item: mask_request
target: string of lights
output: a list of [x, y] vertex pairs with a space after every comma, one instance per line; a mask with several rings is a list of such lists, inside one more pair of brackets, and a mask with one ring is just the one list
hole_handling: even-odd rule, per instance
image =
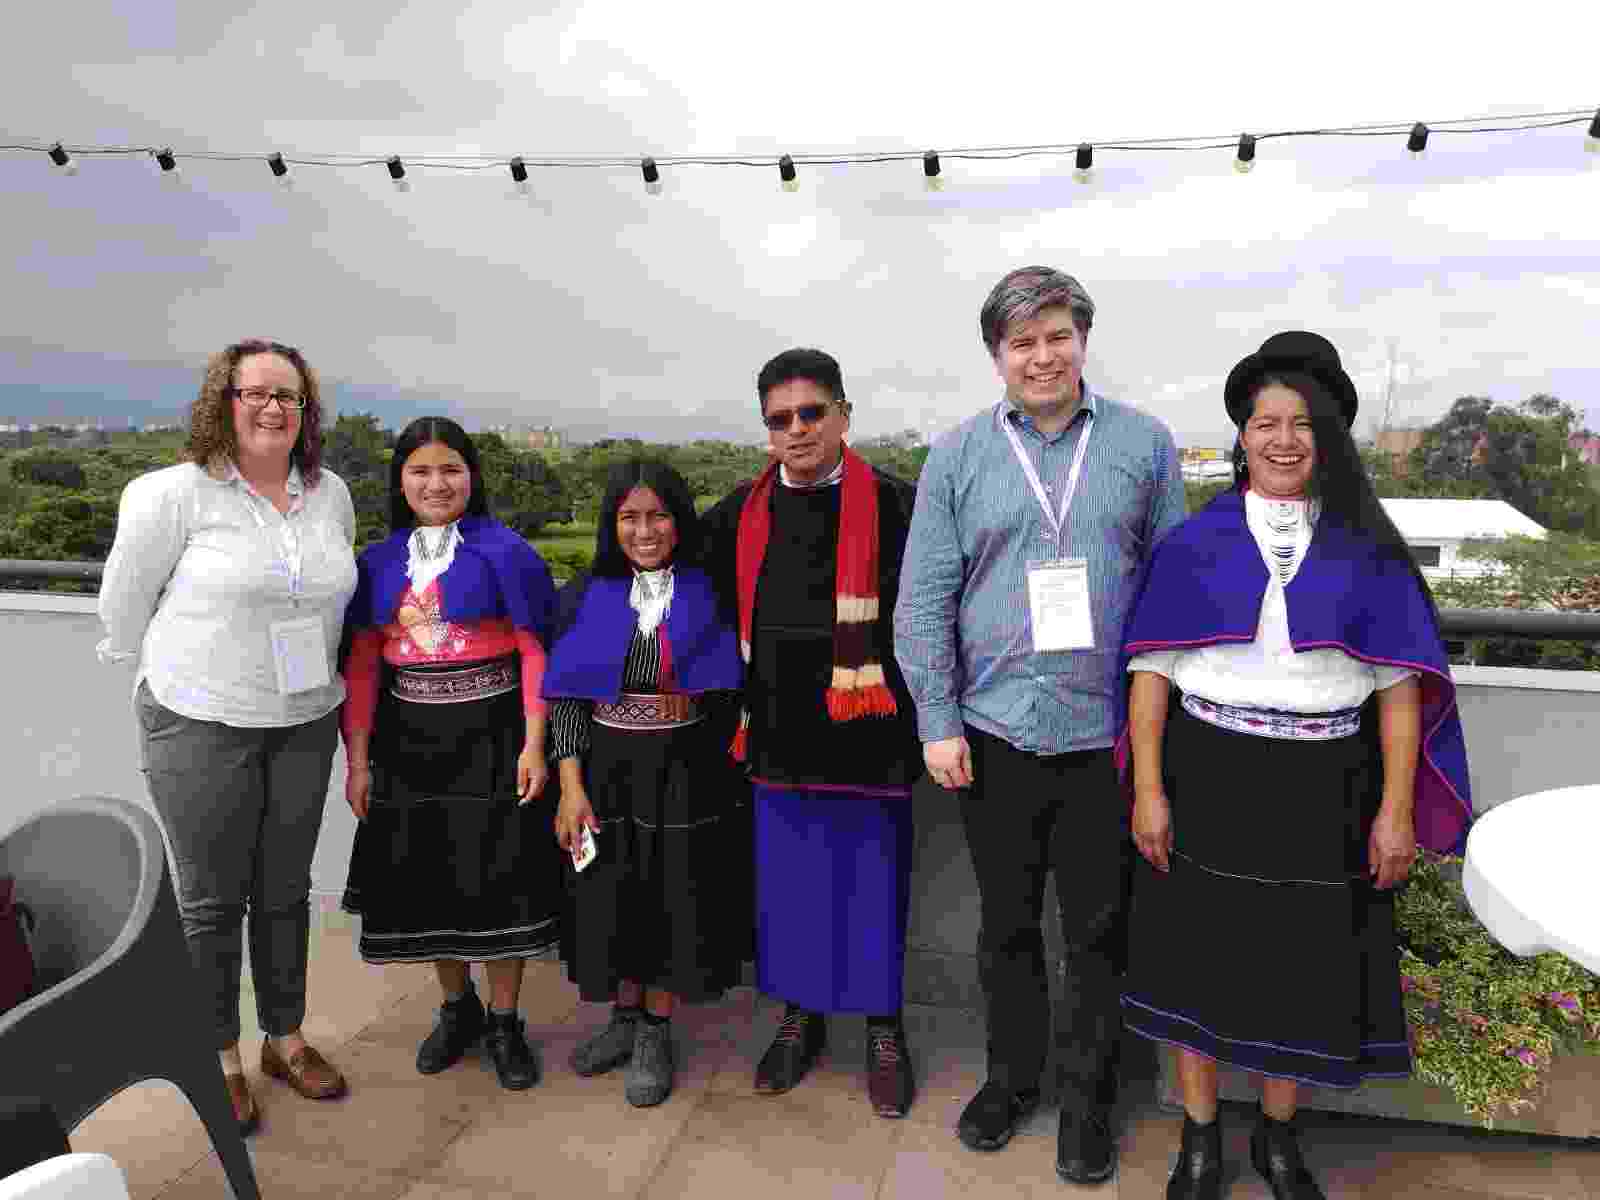
[[944, 185], [943, 164], [952, 161], [993, 161], [1072, 157], [1074, 178], [1082, 184], [1091, 182], [1096, 151], [1140, 153], [1234, 150], [1233, 167], [1242, 174], [1252, 170], [1261, 143], [1317, 138], [1403, 138], [1410, 154], [1423, 155], [1432, 136], [1525, 132], [1588, 124], [1583, 146], [1590, 152], [1600, 152], [1600, 111], [1587, 108], [1424, 121], [1389, 122], [1221, 135], [1092, 139], [1078, 142], [1023, 145], [962, 146], [941, 149], [785, 153], [775, 158], [735, 154], [576, 155], [391, 155], [379, 157], [349, 153], [318, 154], [276, 151], [267, 154], [131, 145], [70, 145], [36, 139], [0, 141], [0, 153], [34, 153], [46, 156], [55, 168], [70, 174], [78, 172], [80, 160], [108, 156], [146, 156], [155, 162], [164, 178], [178, 178], [181, 162], [263, 162], [277, 181], [288, 186], [292, 168], [365, 168], [384, 166], [396, 190], [409, 191], [411, 170], [470, 172], [506, 170], [519, 191], [530, 190], [530, 172], [561, 169], [638, 169], [648, 192], [658, 195], [663, 189], [662, 169], [713, 166], [777, 169], [783, 191], [799, 190], [799, 168], [921, 162], [924, 185], [932, 190]]

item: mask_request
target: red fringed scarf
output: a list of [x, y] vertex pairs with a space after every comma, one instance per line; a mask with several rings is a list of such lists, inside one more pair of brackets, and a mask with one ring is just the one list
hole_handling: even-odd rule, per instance
[[[836, 596], [832, 680], [825, 696], [830, 717], [836, 722], [897, 713], [896, 701], [887, 684], [876, 641], [876, 622], [879, 615], [879, 532], [877, 482], [870, 465], [844, 445], [836, 579]], [[760, 474], [742, 509], [737, 536], [736, 563], [741, 653], [747, 666], [750, 662], [756, 587], [771, 531], [771, 499], [778, 482], [776, 461]], [[730, 752], [739, 761], [746, 760], [750, 714], [745, 708]]]

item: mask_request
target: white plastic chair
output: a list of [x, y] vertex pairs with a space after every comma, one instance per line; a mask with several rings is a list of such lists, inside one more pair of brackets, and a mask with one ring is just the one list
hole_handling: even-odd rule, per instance
[[95, 1153], [74, 1153], [50, 1158], [0, 1180], [0, 1200], [131, 1200], [122, 1170], [109, 1156]]

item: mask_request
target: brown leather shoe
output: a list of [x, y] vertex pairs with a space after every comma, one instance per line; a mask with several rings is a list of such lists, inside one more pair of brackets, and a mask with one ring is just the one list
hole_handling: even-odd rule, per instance
[[303, 1097], [316, 1100], [337, 1098], [347, 1092], [347, 1084], [342, 1074], [313, 1047], [308, 1046], [285, 1060], [271, 1037], [262, 1044], [261, 1067], [264, 1074], [284, 1082]]
[[259, 1110], [249, 1089], [245, 1076], [241, 1074], [226, 1074], [224, 1078], [227, 1091], [241, 1135], [249, 1135], [259, 1127]]

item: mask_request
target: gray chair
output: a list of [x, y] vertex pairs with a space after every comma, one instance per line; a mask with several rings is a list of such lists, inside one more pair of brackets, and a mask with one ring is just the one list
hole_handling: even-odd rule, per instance
[[181, 1089], [203, 1122], [238, 1200], [260, 1200], [254, 1171], [232, 1111], [215, 1048], [203, 1033], [208, 1026], [192, 983], [193, 973], [160, 830], [153, 816], [135, 805], [109, 797], [81, 797], [38, 812], [0, 839], [0, 875], [15, 875], [18, 893], [38, 918], [33, 947], [37, 971], [35, 994], [0, 1018], [0, 1072], [8, 1091], [37, 1096], [49, 1103], [69, 1131], [116, 1092], [147, 1079], [166, 1079]]

